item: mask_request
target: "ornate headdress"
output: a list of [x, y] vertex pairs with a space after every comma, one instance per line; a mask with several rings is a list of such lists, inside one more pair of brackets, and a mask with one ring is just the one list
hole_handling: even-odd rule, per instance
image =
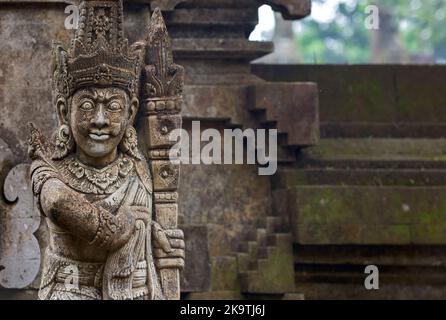
[[67, 97], [73, 94], [77, 89], [88, 86], [114, 86], [125, 89], [132, 94], [138, 94], [140, 75], [144, 52], [144, 46], [137, 45], [129, 46], [128, 41], [124, 36], [123, 27], [123, 7], [122, 0], [103, 0], [99, 1], [85, 0], [80, 3], [79, 11], [80, 13], [79, 24], [70, 52], [66, 51], [61, 44], [54, 44], [53, 51], [53, 86], [56, 96], [61, 95]]

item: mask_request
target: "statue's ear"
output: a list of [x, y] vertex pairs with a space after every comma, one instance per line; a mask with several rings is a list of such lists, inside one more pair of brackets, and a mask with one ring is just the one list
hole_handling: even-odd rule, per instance
[[139, 101], [136, 97], [132, 97], [131, 102], [130, 100], [129, 113], [129, 121], [132, 125], [134, 123], [135, 119], [138, 109]]
[[60, 96], [60, 97], [57, 98], [56, 105], [56, 110], [58, 118], [60, 124], [68, 124], [69, 122], [69, 114], [68, 110], [69, 110], [67, 101], [65, 97]]

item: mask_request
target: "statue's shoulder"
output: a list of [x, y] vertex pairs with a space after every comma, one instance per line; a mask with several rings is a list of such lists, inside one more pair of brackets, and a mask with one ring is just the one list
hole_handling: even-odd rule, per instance
[[135, 171], [142, 184], [146, 190], [149, 194], [152, 194], [153, 190], [153, 182], [151, 173], [146, 160], [143, 156], [141, 159], [132, 159], [132, 160], [134, 164]]
[[53, 178], [57, 179], [62, 181], [63, 179], [60, 173], [56, 167], [41, 159], [36, 159], [31, 163], [29, 173], [31, 180], [31, 184], [33, 193], [37, 196], [40, 194], [44, 184], [49, 180]]

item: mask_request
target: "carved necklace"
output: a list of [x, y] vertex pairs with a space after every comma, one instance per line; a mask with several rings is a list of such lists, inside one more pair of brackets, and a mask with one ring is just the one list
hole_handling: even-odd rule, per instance
[[122, 184], [133, 168], [133, 161], [121, 155], [111, 164], [101, 169], [97, 169], [84, 164], [74, 157], [67, 160], [66, 167], [70, 173], [71, 179], [69, 179], [69, 184], [76, 189], [85, 193], [102, 194], [109, 194], [115, 192]]

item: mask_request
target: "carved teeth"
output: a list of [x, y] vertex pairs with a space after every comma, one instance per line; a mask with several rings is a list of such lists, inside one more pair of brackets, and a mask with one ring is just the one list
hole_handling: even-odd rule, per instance
[[98, 141], [104, 141], [110, 138], [110, 135], [106, 134], [102, 135], [99, 135], [91, 133], [90, 132], [89, 137], [92, 139]]

